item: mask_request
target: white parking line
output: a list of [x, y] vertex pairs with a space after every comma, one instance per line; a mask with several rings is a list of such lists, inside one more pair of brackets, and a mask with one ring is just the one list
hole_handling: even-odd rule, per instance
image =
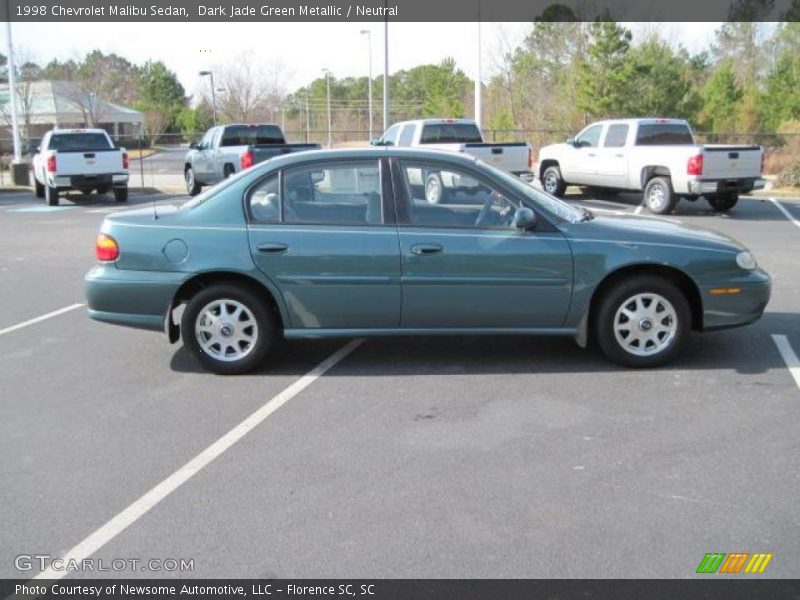
[[796, 226], [800, 229], [800, 221], [794, 218], [792, 214], [787, 210], [774, 198], [768, 198], [783, 214], [786, 218]]
[[81, 303], [79, 304], [74, 304], [34, 318], [0, 330], [0, 335], [3, 335], [48, 319], [85, 306], [86, 305]]
[[797, 385], [800, 389], [800, 361], [789, 343], [788, 338], [784, 335], [773, 334], [772, 337], [781, 355]]
[[[356, 349], [365, 340], [355, 339], [348, 343], [271, 399], [240, 423], [209, 446], [198, 455], [143, 495], [67, 552], [63, 558], [66, 563], [73, 560], [81, 561], [93, 554], [108, 542], [144, 515], [158, 503], [210, 463], [281, 407], [310, 385]], [[67, 570], [53, 570], [51, 566], [33, 579], [60, 579], [67, 575]]]

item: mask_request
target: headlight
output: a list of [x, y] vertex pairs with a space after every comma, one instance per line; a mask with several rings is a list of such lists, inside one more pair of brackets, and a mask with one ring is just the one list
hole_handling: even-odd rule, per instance
[[756, 269], [757, 265], [756, 261], [752, 254], [748, 251], [743, 251], [738, 253], [736, 257], [736, 262], [739, 267], [743, 269], [748, 271]]

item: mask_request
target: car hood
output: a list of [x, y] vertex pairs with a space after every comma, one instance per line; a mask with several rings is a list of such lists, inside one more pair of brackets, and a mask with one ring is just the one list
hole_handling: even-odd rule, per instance
[[583, 239], [594, 239], [639, 245], [644, 244], [674, 245], [704, 249], [738, 252], [746, 249], [744, 245], [734, 239], [715, 231], [660, 218], [633, 216], [597, 216], [590, 220], [572, 224], [568, 235]]

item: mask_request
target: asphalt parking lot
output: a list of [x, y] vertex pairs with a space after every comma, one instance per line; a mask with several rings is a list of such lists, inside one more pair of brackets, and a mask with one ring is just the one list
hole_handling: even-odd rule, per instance
[[[690, 578], [706, 552], [768, 552], [774, 555], [764, 577], [800, 576], [800, 441], [800, 369], [792, 376], [786, 348], [800, 355], [800, 201], [743, 199], [729, 215], [714, 215], [705, 203], [680, 203], [675, 219], [724, 232], [747, 244], [773, 279], [773, 298], [763, 319], [749, 327], [694, 336], [688, 351], [670, 368], [635, 372], [611, 365], [596, 351], [582, 351], [570, 339], [498, 338], [377, 339], [346, 347], [352, 351], [218, 454], [201, 454], [253, 413], [278, 396], [349, 341], [287, 342], [277, 357], [254, 375], [227, 378], [205, 374], [180, 345], [169, 345], [163, 336], [91, 322], [83, 309], [82, 277], [94, 262], [94, 237], [105, 215], [121, 208], [111, 198], [74, 197], [49, 210], [30, 194], [0, 193], [0, 466], [0, 578], [30, 577], [38, 572], [15, 569], [16, 555], [62, 555], [85, 541], [94, 559], [192, 559], [192, 572], [151, 572], [127, 569], [110, 575], [130, 577], [564, 577]], [[572, 200], [602, 212], [637, 213], [639, 197], [623, 195], [599, 199], [573, 195]], [[199, 454], [211, 460], [177, 486], [157, 487]], [[182, 201], [182, 196], [131, 196], [130, 205]]]

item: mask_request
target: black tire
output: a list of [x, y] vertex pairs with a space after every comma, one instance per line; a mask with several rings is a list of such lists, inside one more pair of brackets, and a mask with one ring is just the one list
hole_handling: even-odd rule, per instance
[[649, 211], [654, 214], [669, 214], [674, 210], [678, 200], [675, 194], [669, 177], [662, 176], [658, 176], [649, 180], [644, 191], [644, 201]]
[[[668, 363], [678, 355], [687, 341], [691, 331], [691, 311], [685, 295], [670, 281], [654, 275], [635, 275], [620, 282], [598, 299], [594, 321], [595, 339], [603, 353], [612, 361], [624, 366], [639, 368], [655, 367]], [[624, 306], [631, 313], [638, 305], [632, 300], [641, 294], [652, 297], [649, 305], [642, 305], [646, 311], [652, 307], [654, 311], [665, 307], [664, 300], [671, 306], [674, 317], [664, 316], [662, 324], [669, 330], [654, 333], [656, 339], [646, 339], [643, 347], [640, 336], [647, 336], [654, 326], [653, 318], [659, 314], [670, 315], [670, 310], [655, 312], [650, 318], [645, 311], [640, 321], [633, 320], [623, 314], [619, 315], [621, 329], [629, 322], [632, 328], [627, 335], [622, 329], [618, 340], [616, 328], [618, 313], [622, 313]], [[628, 339], [632, 340], [627, 346], [622, 344]], [[655, 297], [661, 298], [657, 303]]]
[[229, 164], [226, 164], [223, 169], [223, 178], [226, 179], [228, 178], [235, 173], [235, 170], [233, 166]]
[[[193, 296], [187, 303], [181, 322], [181, 333], [184, 344], [206, 369], [221, 375], [232, 375], [250, 372], [261, 364], [266, 354], [275, 344], [280, 337], [280, 328], [277, 319], [262, 297], [245, 287], [232, 284], [217, 284], [204, 289]], [[199, 316], [215, 303], [227, 304], [225, 310], [228, 315], [236, 302], [245, 308], [257, 328], [248, 326], [239, 331], [235, 330], [239, 321], [230, 320], [226, 321], [218, 318], [210, 328], [213, 332], [202, 332], [197, 329]], [[208, 351], [202, 347], [199, 338], [204, 336], [207, 342], [216, 339], [234, 342], [235, 335], [248, 332], [252, 335], [255, 330], [255, 340], [250, 347], [246, 341], [231, 344], [223, 350], [220, 343], [210, 344]], [[240, 358], [223, 359], [222, 356], [231, 356], [238, 351], [243, 354]], [[222, 330], [226, 326], [228, 333]]]
[[712, 209], [717, 212], [726, 212], [730, 210], [738, 203], [739, 197], [738, 193], [729, 193], [727, 194], [723, 194], [707, 196], [707, 200]]
[[113, 191], [116, 202], [127, 202], [128, 198], [128, 186], [124, 187], [114, 187]]
[[433, 172], [426, 175], [424, 183], [424, 192], [426, 200], [431, 204], [438, 204], [445, 200], [447, 196], [445, 188], [441, 177], [438, 172]]
[[559, 167], [555, 165], [547, 167], [544, 172], [541, 179], [542, 188], [550, 195], [560, 198], [564, 196], [568, 184], [563, 179]]
[[202, 186], [196, 181], [193, 169], [189, 166], [185, 171], [185, 180], [187, 192], [190, 196], [195, 196], [199, 194], [202, 190]]
[[96, 193], [99, 195], [104, 195], [108, 193], [109, 189], [108, 187], [102, 187], [96, 189]]
[[45, 196], [45, 187], [34, 178], [35, 188], [35, 194], [37, 198], [44, 198]]
[[59, 192], [57, 188], [46, 185], [44, 190], [45, 204], [48, 206], [59, 206]]

